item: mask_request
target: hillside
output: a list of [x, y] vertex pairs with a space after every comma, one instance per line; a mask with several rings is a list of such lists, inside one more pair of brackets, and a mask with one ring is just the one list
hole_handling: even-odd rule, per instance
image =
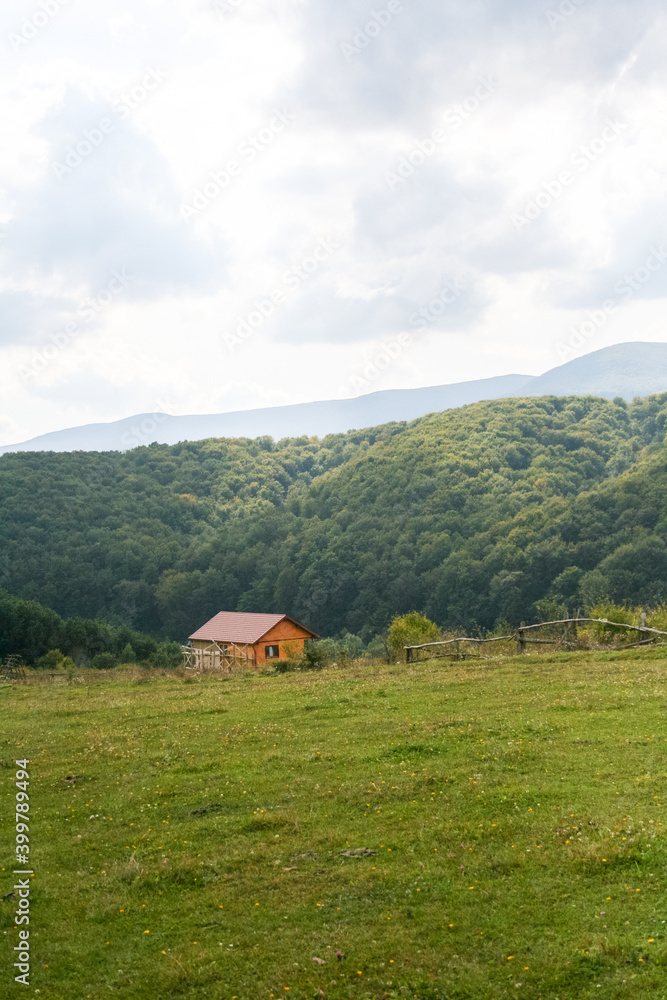
[[596, 398], [543, 398], [480, 403], [402, 424], [316, 440], [215, 440], [171, 446], [149, 446], [126, 453], [10, 454], [0, 458], [0, 585], [19, 597], [37, 600], [66, 617], [99, 618], [179, 641], [219, 609], [286, 611], [325, 635], [347, 630], [371, 639], [395, 613], [419, 608], [442, 625], [492, 626], [499, 618], [517, 622], [535, 615], [535, 602], [548, 595], [573, 606], [605, 594], [635, 603], [667, 598], [667, 456], [664, 447], [667, 394], [628, 405]]
[[0, 454], [18, 450], [26, 451], [125, 450], [154, 442], [169, 444], [218, 437], [256, 437], [268, 434], [275, 439], [304, 435], [319, 436], [399, 421], [411, 421], [427, 414], [486, 400], [513, 397], [552, 395], [596, 395], [611, 399], [621, 397], [627, 400], [667, 391], [667, 343], [627, 343], [602, 349], [574, 360], [535, 377], [516, 374], [423, 388], [378, 391], [350, 399], [320, 401], [217, 414], [174, 416], [163, 413], [145, 413], [108, 423], [91, 424], [47, 433], [24, 443], [0, 447]]

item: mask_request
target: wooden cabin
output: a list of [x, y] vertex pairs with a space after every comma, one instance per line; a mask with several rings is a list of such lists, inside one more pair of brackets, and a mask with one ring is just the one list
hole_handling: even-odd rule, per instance
[[306, 639], [319, 639], [318, 635], [286, 614], [263, 614], [232, 612], [220, 612], [190, 636], [188, 646], [183, 648], [186, 667], [199, 670], [228, 670], [241, 667], [254, 669], [268, 661], [284, 659], [302, 654]]

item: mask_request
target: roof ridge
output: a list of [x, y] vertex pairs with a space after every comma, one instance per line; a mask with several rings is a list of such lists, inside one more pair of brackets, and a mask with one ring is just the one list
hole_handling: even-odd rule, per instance
[[268, 632], [282, 621], [286, 619], [312, 636], [317, 637], [316, 633], [286, 613], [224, 611], [220, 611], [191, 635], [188, 639], [193, 640], [228, 642], [244, 644], [254, 644], [260, 641]]

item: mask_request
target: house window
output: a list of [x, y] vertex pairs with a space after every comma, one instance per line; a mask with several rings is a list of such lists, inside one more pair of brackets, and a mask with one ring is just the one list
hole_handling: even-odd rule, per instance
[[267, 659], [272, 658], [279, 658], [279, 645], [266, 645], [265, 648], [265, 656]]

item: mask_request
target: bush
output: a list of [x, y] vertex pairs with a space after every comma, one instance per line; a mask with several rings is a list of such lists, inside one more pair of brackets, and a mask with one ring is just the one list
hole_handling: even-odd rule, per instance
[[[640, 625], [641, 612], [607, 600], [590, 607], [587, 612], [587, 617], [603, 619], [621, 624]], [[590, 627], [597, 641], [606, 644], [616, 636], [622, 641], [637, 641], [638, 637], [633, 631], [611, 625], [593, 623]]]
[[50, 650], [35, 662], [35, 667], [39, 669], [46, 669], [51, 670], [62, 669], [64, 659], [65, 659], [64, 655], [59, 648]]
[[321, 664], [324, 665], [337, 662], [339, 655], [339, 644], [333, 638], [325, 638], [318, 641], [317, 643]]
[[362, 639], [358, 636], [351, 633], [347, 633], [339, 644], [339, 658], [346, 660], [353, 660], [358, 659], [363, 655], [364, 649], [364, 644]]
[[388, 638], [388, 646], [393, 657], [405, 662], [406, 658], [405, 646], [414, 645], [437, 641], [440, 637], [440, 630], [437, 625], [422, 614], [417, 612], [412, 612], [402, 616], [396, 616], [392, 621], [389, 627]]
[[105, 670], [113, 669], [117, 664], [117, 659], [112, 653], [104, 652], [98, 654], [92, 658], [91, 665], [94, 669]]
[[368, 658], [375, 659], [380, 659], [388, 662], [390, 657], [387, 638], [377, 633], [372, 640], [368, 644], [365, 654]]
[[288, 656], [284, 659], [276, 661], [274, 668], [276, 673], [283, 673], [306, 670], [320, 670], [332, 663], [339, 663], [344, 666], [350, 661], [359, 657], [363, 652], [363, 641], [358, 637], [349, 633], [340, 642], [330, 638], [318, 640], [308, 640], [304, 643], [303, 650], [298, 649], [295, 644], [285, 643], [285, 650]]
[[284, 660], [276, 660], [274, 666], [275, 672], [281, 674], [298, 671], [302, 668], [302, 660], [282, 659]]
[[157, 668], [166, 669], [179, 666], [183, 659], [183, 654], [180, 644], [175, 642], [162, 642], [157, 645], [155, 652], [148, 657], [148, 665]]
[[650, 627], [667, 632], [667, 605], [663, 604], [651, 609], [647, 609], [647, 625]]
[[326, 646], [323, 645], [323, 641], [311, 640], [307, 640], [304, 645], [303, 658], [304, 669], [313, 670], [320, 670], [327, 664], [327, 653]]

